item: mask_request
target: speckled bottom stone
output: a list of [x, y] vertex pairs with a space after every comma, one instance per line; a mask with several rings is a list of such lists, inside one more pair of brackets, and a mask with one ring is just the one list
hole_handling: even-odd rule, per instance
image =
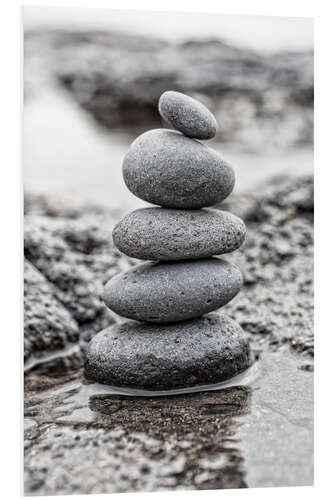
[[213, 313], [198, 319], [167, 325], [155, 325], [133, 321], [127, 321], [121, 324], [113, 325], [97, 334], [88, 345], [85, 373], [89, 380], [114, 386], [138, 388], [152, 390], [163, 390], [217, 383], [232, 377], [249, 367], [250, 362], [248, 338], [237, 324], [227, 316]]

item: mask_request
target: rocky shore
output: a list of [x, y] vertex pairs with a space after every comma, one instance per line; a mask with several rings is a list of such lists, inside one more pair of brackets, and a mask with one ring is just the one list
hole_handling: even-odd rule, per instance
[[226, 257], [241, 268], [244, 275], [244, 289], [224, 309], [250, 336], [252, 349], [258, 360], [248, 377], [221, 391], [169, 397], [130, 397], [112, 394], [86, 384], [80, 369], [83, 365], [87, 343], [94, 334], [117, 320], [101, 301], [103, 285], [114, 275], [133, 266], [137, 261], [121, 255], [112, 245], [111, 232], [119, 216], [97, 207], [69, 206], [62, 208], [58, 200], [26, 197], [25, 232], [25, 494], [72, 494], [181, 489], [199, 489], [302, 485], [312, 484], [313, 424], [312, 394], [313, 346], [313, 178], [278, 178], [262, 186], [255, 195], [232, 195], [219, 207], [243, 218], [247, 227], [246, 242], [238, 251]]
[[[100, 212], [92, 207], [90, 213], [75, 212], [75, 208], [66, 216], [62, 216], [61, 210], [43, 203], [40, 198], [34, 201], [28, 198], [25, 220], [25, 359], [47, 356], [63, 350], [74, 342], [84, 346], [94, 333], [114, 322], [114, 317], [101, 300], [103, 286], [108, 279], [137, 262], [122, 255], [113, 247], [110, 229], [117, 223], [113, 214]], [[244, 219], [248, 227], [247, 239], [243, 248], [228, 256], [228, 261], [237, 263], [243, 269], [245, 290], [231, 303], [224, 308], [248, 332], [275, 345], [286, 342], [299, 351], [313, 355], [312, 308], [313, 279], [312, 274], [313, 240], [313, 181], [309, 178], [297, 180], [279, 179], [262, 187], [262, 196], [231, 196], [222, 208], [227, 208]]]
[[[111, 233], [118, 219], [111, 213], [103, 212], [99, 207], [87, 207], [88, 212], [66, 208], [65, 217], [58, 207], [39, 199], [33, 200], [26, 196], [25, 233], [25, 358], [28, 366], [33, 366], [32, 360], [55, 355], [59, 351], [63, 362], [67, 347], [75, 343], [84, 349], [85, 344], [98, 331], [114, 322], [116, 317], [105, 306], [101, 298], [104, 284], [113, 276], [123, 270], [129, 269], [137, 261], [126, 257], [113, 247]], [[268, 341], [271, 346], [279, 346], [286, 343], [299, 352], [313, 356], [312, 302], [313, 298], [313, 181], [309, 178], [293, 179], [277, 179], [262, 187], [258, 195], [239, 196], [233, 195], [221, 206], [244, 219], [248, 228], [245, 245], [235, 253], [228, 255], [228, 261], [237, 264], [244, 272], [244, 289], [232, 303], [226, 305], [224, 310], [249, 333], [262, 341]]]
[[77, 103], [106, 129], [133, 128], [135, 132], [161, 126], [162, 122], [157, 110], [158, 98], [164, 90], [171, 89], [186, 93], [196, 97], [214, 111], [218, 122], [223, 125], [217, 135], [217, 141], [229, 142], [250, 150], [282, 148], [313, 143], [313, 52], [278, 53], [271, 55], [264, 55], [236, 47], [217, 39], [199, 40], [190, 40], [185, 43], [175, 44], [157, 39], [112, 32], [85, 31], [75, 32], [47, 30], [41, 31], [29, 31], [25, 33], [25, 80], [26, 99], [33, 98], [44, 84], [58, 85], [67, 90]]

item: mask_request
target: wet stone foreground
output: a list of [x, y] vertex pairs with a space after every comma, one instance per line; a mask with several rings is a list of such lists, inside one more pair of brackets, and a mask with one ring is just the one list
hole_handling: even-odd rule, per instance
[[33, 375], [27, 376], [27, 387], [25, 428], [26, 492], [47, 494], [96, 493], [177, 489], [190, 489], [241, 488], [245, 487], [311, 485], [313, 480], [312, 459], [313, 446], [312, 437], [312, 363], [300, 362], [298, 358], [284, 352], [273, 353], [263, 352], [258, 361], [258, 371], [251, 382], [215, 391], [165, 397], [137, 397], [109, 394], [82, 384], [82, 379], [62, 380], [60, 385], [51, 387], [45, 391], [33, 390], [37, 386], [53, 382], [47, 377]]
[[[86, 383], [82, 370], [86, 343], [101, 328], [115, 321], [98, 298], [105, 280], [135, 263], [110, 252], [110, 239], [101, 221], [106, 220], [105, 227], [109, 227], [112, 214], [101, 213], [95, 208], [82, 216], [81, 208], [76, 214], [74, 207], [68, 215], [58, 214], [50, 201], [32, 200], [27, 207], [25, 250], [26, 254], [25, 393], [25, 495], [99, 493], [137, 491], [311, 485], [313, 481], [313, 340], [312, 317], [312, 182], [308, 179], [293, 181], [280, 179], [254, 196], [235, 197], [227, 206], [246, 221], [249, 234], [243, 248], [229, 259], [244, 269], [244, 288], [237, 298], [223, 309], [250, 335], [251, 347], [256, 359], [251, 369], [219, 390], [163, 397], [136, 397], [112, 393], [105, 387]], [[45, 302], [36, 310], [41, 289]]]

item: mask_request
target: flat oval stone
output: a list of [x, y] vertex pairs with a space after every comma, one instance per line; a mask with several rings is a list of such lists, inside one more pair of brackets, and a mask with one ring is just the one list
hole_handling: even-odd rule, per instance
[[213, 138], [216, 134], [218, 126], [214, 115], [203, 104], [189, 96], [179, 92], [173, 91], [166, 91], [160, 97], [158, 106], [160, 114], [166, 121], [170, 125], [177, 130], [189, 137], [203, 140]]
[[104, 302], [111, 310], [123, 317], [155, 323], [164, 323], [180, 321], [197, 317], [221, 307], [231, 300], [240, 290], [242, 283], [242, 276], [240, 270], [235, 266], [219, 258], [209, 258], [196, 261], [162, 262], [147, 262], [136, 266], [127, 272], [118, 274], [107, 283], [104, 289]]
[[217, 152], [207, 146], [176, 131], [161, 129], [153, 129], [139, 136], [132, 144], [123, 161], [123, 175], [125, 183], [131, 192], [138, 197], [150, 203], [171, 208], [194, 209], [215, 205], [225, 199], [232, 191], [235, 181], [234, 171], [222, 158]]
[[161, 208], [145, 208], [134, 211], [124, 217], [115, 227], [113, 231], [113, 240], [116, 247], [122, 252], [131, 257], [147, 260], [170, 260], [195, 259], [232, 252], [241, 246], [244, 240], [246, 231], [245, 225], [241, 219], [230, 213], [222, 211], [209, 209], [195, 210], [185, 210]]
[[154, 325], [132, 321], [127, 321], [121, 324], [115, 324], [97, 334], [88, 345], [85, 368], [85, 375], [91, 380], [107, 385], [156, 390], [166, 390], [221, 382], [234, 376], [250, 366], [250, 354], [248, 338], [237, 324], [226, 315], [210, 314], [199, 319], [168, 325]]

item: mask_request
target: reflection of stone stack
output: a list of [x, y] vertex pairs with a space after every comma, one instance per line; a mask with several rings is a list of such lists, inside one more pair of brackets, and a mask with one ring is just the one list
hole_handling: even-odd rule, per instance
[[127, 321], [110, 327], [96, 335], [88, 347], [86, 373], [89, 378], [105, 384], [150, 389], [165, 389], [220, 382], [247, 368], [249, 364], [249, 348], [247, 339], [240, 327], [224, 314], [206, 314], [223, 306], [239, 292], [243, 280], [237, 267], [213, 256], [234, 251], [242, 244], [245, 236], [245, 226], [241, 220], [230, 213], [203, 208], [217, 203], [228, 197], [234, 186], [234, 172], [215, 151], [193, 139], [209, 139], [215, 135], [217, 126], [214, 116], [201, 104], [188, 96], [175, 92], [166, 92], [160, 97], [159, 110], [164, 119], [178, 131], [159, 129], [148, 131], [136, 139], [124, 159], [123, 172], [125, 183], [137, 197], [162, 207], [139, 209], [124, 217], [116, 226], [113, 233], [114, 243], [124, 254], [140, 259], [151, 260], [109, 280], [105, 287], [104, 299], [107, 306], [120, 315], [137, 321]]

